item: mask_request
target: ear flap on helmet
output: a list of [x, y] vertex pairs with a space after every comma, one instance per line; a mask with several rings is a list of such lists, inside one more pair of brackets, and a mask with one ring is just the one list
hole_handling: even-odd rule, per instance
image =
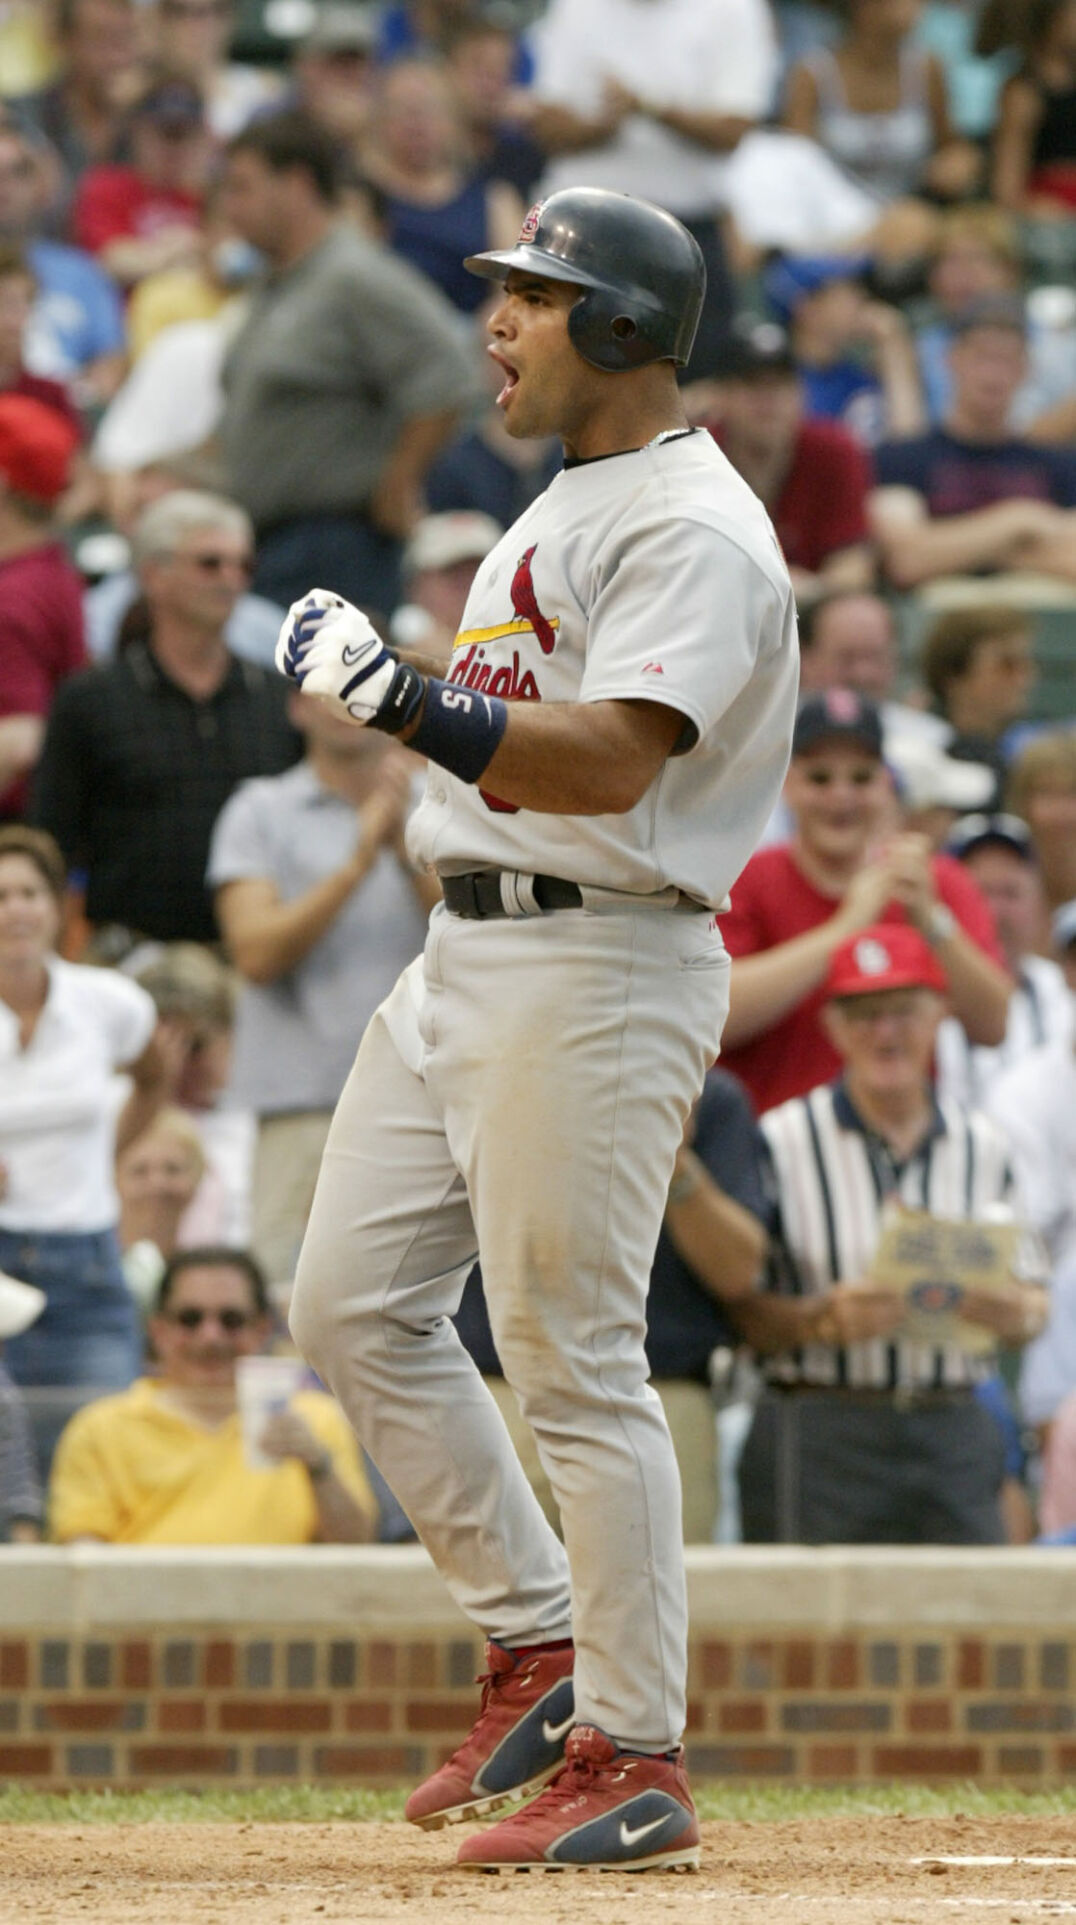
[[569, 312], [568, 323], [569, 335], [578, 351], [589, 363], [606, 371], [616, 372], [640, 367], [660, 358], [671, 357], [673, 347], [662, 339], [661, 310], [659, 304], [643, 294], [628, 296], [624, 290], [597, 288], [586, 290]]

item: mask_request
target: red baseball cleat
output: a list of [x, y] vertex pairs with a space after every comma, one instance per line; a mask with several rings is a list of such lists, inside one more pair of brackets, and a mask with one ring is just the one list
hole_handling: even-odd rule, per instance
[[639, 1872], [653, 1870], [692, 1871], [699, 1867], [700, 1832], [680, 1749], [673, 1757], [653, 1757], [624, 1752], [595, 1727], [577, 1726], [568, 1739], [564, 1767], [531, 1804], [485, 1831], [463, 1841], [457, 1863], [467, 1868], [494, 1872], [572, 1870]]
[[523, 1656], [491, 1640], [486, 1643], [487, 1672], [477, 1680], [483, 1687], [480, 1714], [466, 1739], [445, 1765], [412, 1793], [404, 1810], [408, 1821], [432, 1830], [493, 1812], [510, 1801], [534, 1795], [563, 1765], [566, 1740], [574, 1722], [573, 1647], [569, 1644]]

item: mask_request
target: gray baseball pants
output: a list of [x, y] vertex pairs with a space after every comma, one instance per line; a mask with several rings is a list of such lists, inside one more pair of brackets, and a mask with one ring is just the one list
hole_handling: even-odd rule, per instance
[[[705, 912], [620, 904], [513, 920], [466, 921], [435, 909], [425, 950], [371, 1020], [332, 1123], [296, 1281], [290, 1322], [297, 1344], [333, 1392], [412, 1521], [459, 1605], [486, 1634], [509, 1645], [576, 1637], [576, 1715], [622, 1743], [656, 1751], [678, 1742], [684, 1725], [687, 1620], [678, 1469], [659, 1399], [649, 1384], [643, 1335], [650, 1268], [685, 1116], [716, 1053], [727, 1007], [729, 963], [714, 918]], [[562, 1547], [534, 1500], [497, 1409], [449, 1320], [479, 1247], [494, 1339], [559, 1503], [565, 1537]]]

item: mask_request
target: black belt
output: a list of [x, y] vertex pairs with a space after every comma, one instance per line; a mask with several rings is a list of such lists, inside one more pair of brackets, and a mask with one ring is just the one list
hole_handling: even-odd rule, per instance
[[[511, 913], [504, 907], [501, 888], [501, 871], [477, 871], [440, 878], [445, 905], [452, 914], [469, 919], [505, 918]], [[540, 912], [582, 907], [582, 892], [577, 884], [555, 877], [539, 875], [527, 878], [527, 883]]]

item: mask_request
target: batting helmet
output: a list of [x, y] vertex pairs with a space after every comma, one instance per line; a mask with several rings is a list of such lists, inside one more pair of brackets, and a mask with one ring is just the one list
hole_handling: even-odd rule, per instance
[[584, 291], [569, 312], [568, 331], [577, 351], [591, 364], [606, 371], [624, 371], [664, 359], [683, 366], [691, 352], [705, 291], [706, 275], [701, 249], [687, 229], [668, 212], [646, 201], [602, 189], [576, 188], [561, 190], [529, 210], [514, 248], [468, 256], [464, 264], [473, 274], [503, 282], [512, 268], [578, 286]]

